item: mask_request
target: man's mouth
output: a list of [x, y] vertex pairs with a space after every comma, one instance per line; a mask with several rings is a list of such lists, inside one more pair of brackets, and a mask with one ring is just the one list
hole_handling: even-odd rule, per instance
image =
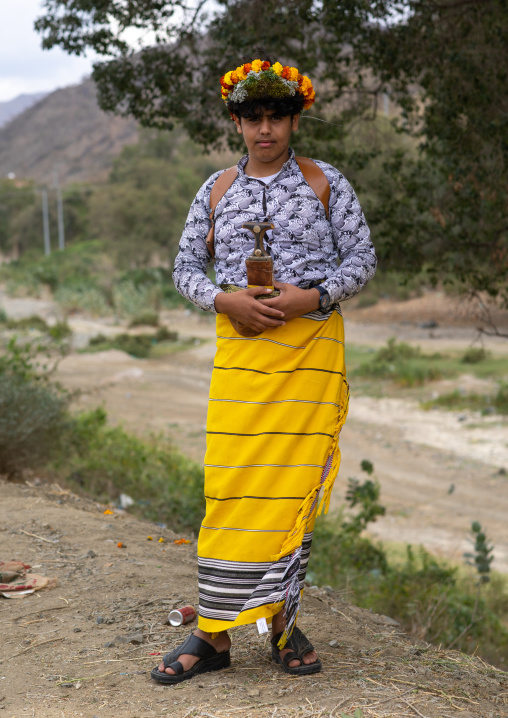
[[268, 147], [275, 143], [273, 142], [275, 141], [267, 140], [261, 140], [256, 143], [262, 147]]

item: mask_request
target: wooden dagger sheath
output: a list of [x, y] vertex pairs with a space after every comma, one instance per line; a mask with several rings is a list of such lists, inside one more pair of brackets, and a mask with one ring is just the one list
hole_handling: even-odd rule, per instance
[[[274, 289], [273, 264], [273, 258], [265, 251], [263, 243], [263, 238], [266, 231], [274, 228], [274, 224], [267, 222], [248, 222], [241, 226], [252, 231], [255, 238], [255, 246], [253, 254], [249, 256], [246, 260], [247, 279], [249, 287], [263, 287], [270, 288], [274, 291], [271, 295], [262, 295], [266, 298], [279, 295], [279, 291]], [[247, 326], [236, 320], [230, 318], [232, 325], [239, 334], [246, 337], [252, 337], [257, 336], [261, 333], [251, 329]]]

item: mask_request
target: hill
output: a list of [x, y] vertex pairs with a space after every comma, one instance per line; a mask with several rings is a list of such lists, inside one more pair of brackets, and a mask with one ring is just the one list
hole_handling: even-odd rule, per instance
[[30, 94], [22, 94], [11, 100], [0, 102], [0, 128], [5, 125], [27, 109], [38, 102], [49, 93], [32, 93]]
[[106, 114], [98, 107], [94, 83], [89, 79], [80, 84], [55, 91], [24, 111], [6, 126], [0, 129], [0, 178], [14, 172], [17, 178], [32, 178], [42, 184], [52, 185], [54, 167], [58, 167], [60, 181], [65, 183], [102, 180], [107, 176], [113, 161], [124, 145], [135, 143], [137, 139], [137, 123], [133, 120]]
[[9, 717], [29, 711], [43, 717], [97, 715], [103, 718], [126, 718], [170, 715], [176, 717], [283, 716], [287, 718], [352, 715], [368, 718], [415, 716], [427, 717], [500, 718], [508, 713], [508, 675], [484, 663], [480, 658], [438, 649], [404, 635], [393, 620], [355, 607], [329, 588], [312, 587], [305, 592], [299, 623], [317, 648], [324, 665], [323, 672], [304, 679], [288, 676], [270, 661], [266, 636], [258, 636], [252, 625], [234, 629], [231, 669], [199, 676], [176, 687], [162, 687], [149, 678], [150, 669], [160, 661], [160, 655], [190, 632], [188, 627], [176, 628], [166, 625], [169, 610], [187, 603], [197, 604], [197, 566], [195, 540], [186, 545], [174, 545], [178, 537], [168, 529], [134, 519], [129, 513], [104, 515], [105, 507], [54, 485], [45, 485], [35, 478], [26, 485], [0, 482], [0, 558], [15, 558], [31, 564], [36, 572], [56, 579], [59, 586], [19, 600], [1, 600], [0, 705]]

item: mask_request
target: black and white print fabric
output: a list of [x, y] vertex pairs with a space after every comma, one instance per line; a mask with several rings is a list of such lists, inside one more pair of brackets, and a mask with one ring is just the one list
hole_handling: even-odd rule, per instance
[[[199, 613], [206, 618], [225, 621], [235, 621], [241, 612], [267, 605], [283, 602], [286, 598], [284, 577], [292, 557], [287, 556], [276, 562], [236, 562], [198, 557], [199, 573]], [[303, 590], [312, 541], [313, 533], [309, 532], [304, 535], [297, 568], [299, 591]]]
[[214, 312], [214, 301], [223, 283], [247, 287], [245, 260], [254, 250], [254, 235], [242, 227], [242, 223], [267, 219], [276, 226], [265, 240], [265, 246], [273, 258], [275, 279], [307, 289], [312, 280], [326, 280], [321, 284], [328, 292], [334, 305], [353, 296], [375, 275], [376, 259], [367, 224], [358, 200], [350, 184], [338, 170], [323, 161], [315, 161], [325, 174], [331, 186], [329, 222], [322, 204], [305, 180], [291, 150], [290, 157], [276, 177], [266, 184], [261, 180], [247, 176], [244, 171], [248, 154], [239, 161], [237, 178], [218, 204], [215, 213], [215, 262], [216, 284], [205, 275], [211, 258], [204, 243], [210, 227], [210, 191], [220, 172], [213, 174], [200, 189], [190, 209], [175, 262], [173, 277], [177, 290], [201, 309]]

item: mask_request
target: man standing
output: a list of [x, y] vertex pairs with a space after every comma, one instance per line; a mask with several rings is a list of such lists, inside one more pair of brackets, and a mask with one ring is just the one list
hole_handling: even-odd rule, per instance
[[[216, 173], [203, 185], [192, 204], [175, 263], [174, 279], [177, 290], [200, 308], [217, 313], [217, 348], [210, 390], [205, 465], [206, 513], [198, 540], [200, 601], [198, 629], [179, 647], [167, 654], [151, 676], [159, 682], [174, 683], [230, 665], [228, 628], [256, 622], [260, 631], [272, 623], [272, 659], [293, 675], [319, 672], [322, 665], [309, 641], [295, 625], [309, 557], [315, 516], [327, 505], [340, 460], [338, 437], [347, 415], [348, 389], [345, 375], [343, 326], [339, 302], [356, 294], [375, 274], [376, 260], [365, 219], [353, 189], [341, 173], [327, 163], [296, 157], [289, 145], [292, 133], [298, 130], [300, 113], [312, 105], [315, 94], [310, 80], [295, 68], [256, 59], [221, 77], [222, 95], [248, 151], [235, 168], [225, 171], [218, 197], [216, 183], [222, 172]], [[261, 252], [254, 236], [257, 222], [273, 226], [264, 236], [266, 252], [273, 259], [273, 287], [248, 286], [245, 258]], [[207, 277], [206, 271], [214, 251], [217, 284]]]

